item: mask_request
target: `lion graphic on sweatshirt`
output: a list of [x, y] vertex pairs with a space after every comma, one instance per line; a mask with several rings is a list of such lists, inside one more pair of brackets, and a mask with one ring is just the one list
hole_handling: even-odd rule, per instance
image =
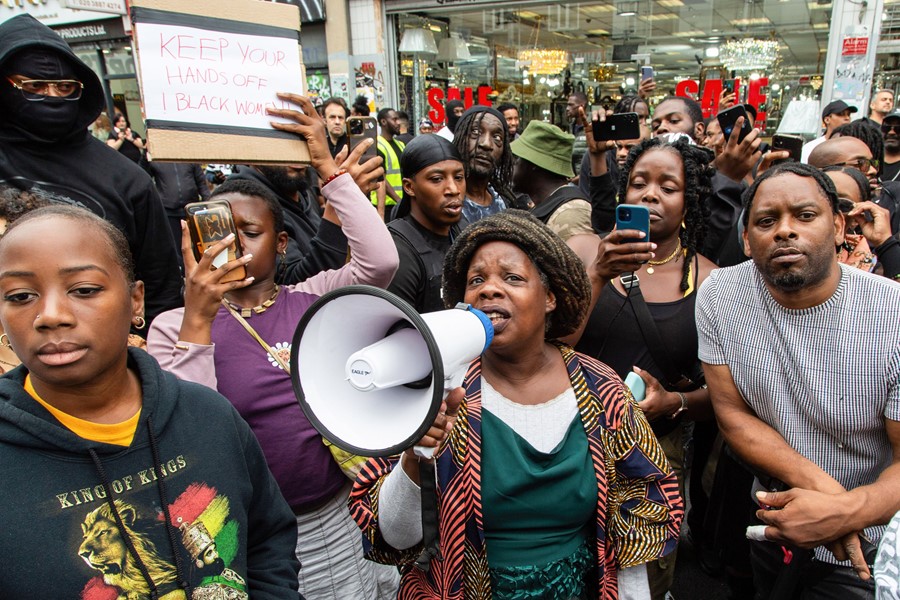
[[[148, 597], [150, 588], [130, 552], [117, 525], [109, 504], [104, 504], [86, 515], [82, 524], [83, 541], [77, 552], [89, 566], [99, 572], [105, 584], [119, 588], [118, 600], [135, 600]], [[176, 577], [174, 566], [159, 556], [153, 542], [144, 534], [133, 529], [137, 518], [137, 512], [133, 506], [119, 500], [113, 501], [127, 533], [155, 585], [161, 587], [175, 581]], [[184, 598], [184, 593], [180, 590], [162, 596], [166, 600]]]

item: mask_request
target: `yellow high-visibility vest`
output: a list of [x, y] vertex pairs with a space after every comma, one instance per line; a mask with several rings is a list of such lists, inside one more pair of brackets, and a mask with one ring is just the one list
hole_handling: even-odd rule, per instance
[[[378, 135], [377, 142], [377, 146], [380, 153], [385, 156], [385, 162], [383, 166], [385, 171], [385, 182], [394, 189], [398, 197], [402, 199], [403, 195], [402, 180], [400, 165], [400, 157], [397, 155], [392, 146], [384, 137]], [[386, 206], [396, 205], [396, 201], [391, 197], [386, 194], [385, 203]], [[377, 199], [374, 191], [369, 195], [373, 205], [377, 205]], [[404, 143], [395, 139], [394, 141], [402, 152], [405, 147]]]

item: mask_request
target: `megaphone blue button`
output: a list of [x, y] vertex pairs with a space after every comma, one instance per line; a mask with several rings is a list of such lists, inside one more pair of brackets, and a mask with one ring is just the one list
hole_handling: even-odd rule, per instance
[[459, 303], [455, 308], [466, 310], [472, 313], [480, 319], [485, 331], [485, 343], [482, 352], [484, 352], [490, 345], [493, 339], [494, 331], [491, 321], [485, 313], [473, 307], [469, 304], [463, 303]]

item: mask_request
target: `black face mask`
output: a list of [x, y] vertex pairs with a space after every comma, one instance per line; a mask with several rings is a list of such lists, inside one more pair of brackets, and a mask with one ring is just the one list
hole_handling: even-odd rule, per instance
[[9, 116], [9, 123], [17, 128], [28, 132], [36, 137], [48, 140], [57, 140], [72, 132], [79, 115], [79, 101], [69, 101], [62, 98], [48, 96], [43, 101], [30, 101], [25, 99], [21, 92], [7, 83], [10, 88], [0, 95], [0, 110]]
[[[5, 127], [9, 127], [23, 131], [34, 137], [48, 141], [55, 141], [73, 132], [79, 115], [79, 100], [72, 101], [50, 96], [41, 101], [30, 101], [4, 77], [0, 82], [0, 114], [4, 115], [2, 121]], [[79, 79], [76, 72], [66, 58], [57, 52], [46, 49], [28, 49], [15, 54], [3, 66], [4, 75], [20, 74], [30, 78], [54, 80], [69, 79]]]

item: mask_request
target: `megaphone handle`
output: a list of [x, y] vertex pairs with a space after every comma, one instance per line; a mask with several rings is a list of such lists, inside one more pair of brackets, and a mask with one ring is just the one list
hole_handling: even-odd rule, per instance
[[417, 559], [415, 565], [424, 572], [430, 571], [430, 564], [432, 559], [442, 560], [439, 547], [438, 509], [437, 504], [436, 481], [436, 464], [430, 461], [419, 461], [420, 486], [421, 494], [421, 506], [423, 541], [423, 550]]

